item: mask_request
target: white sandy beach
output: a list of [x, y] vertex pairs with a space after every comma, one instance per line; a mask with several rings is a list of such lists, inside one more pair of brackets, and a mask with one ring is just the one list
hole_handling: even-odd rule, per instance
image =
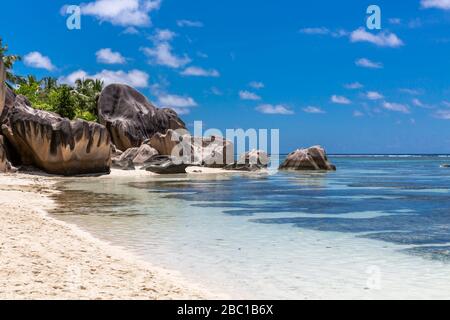
[[215, 298], [210, 293], [184, 281], [177, 273], [159, 269], [139, 260], [122, 250], [94, 238], [76, 227], [49, 217], [45, 210], [55, 205], [47, 196], [55, 190], [51, 190], [52, 178], [22, 174], [0, 175], [0, 299], [184, 299]]

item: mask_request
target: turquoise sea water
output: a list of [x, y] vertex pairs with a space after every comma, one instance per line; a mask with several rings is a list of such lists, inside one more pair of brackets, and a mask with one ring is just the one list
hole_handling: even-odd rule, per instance
[[128, 249], [157, 266], [179, 271], [183, 277], [233, 298], [450, 298], [450, 169], [441, 168], [441, 164], [450, 163], [448, 156], [335, 156], [330, 159], [338, 168], [338, 172], [320, 173], [290, 172], [247, 174], [225, 174], [164, 176], [83, 178], [63, 180], [60, 185], [66, 190], [56, 198], [63, 206], [52, 212], [57, 218], [73, 223], [101, 238]]

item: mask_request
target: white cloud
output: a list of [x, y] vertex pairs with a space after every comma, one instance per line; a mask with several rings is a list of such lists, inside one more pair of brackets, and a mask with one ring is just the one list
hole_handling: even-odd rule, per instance
[[361, 83], [357, 82], [352, 83], [346, 84], [343, 86], [347, 89], [356, 90], [356, 89], [360, 89], [364, 87]]
[[389, 47], [396, 48], [404, 45], [403, 41], [397, 37], [398, 36], [392, 33], [382, 32], [375, 35], [375, 34], [367, 32], [364, 28], [359, 28], [351, 33], [350, 38], [351, 42], [368, 42], [376, 45], [382, 47]]
[[367, 99], [372, 100], [379, 100], [384, 98], [384, 96], [378, 92], [374, 91], [370, 91], [366, 93], [366, 95]]
[[450, 10], [450, 0], [421, 0], [421, 4], [423, 8], [433, 8], [446, 10]]
[[220, 74], [217, 70], [213, 69], [207, 70], [204, 69], [199, 67], [192, 66], [185, 69], [185, 70], [181, 72], [181, 75], [188, 76], [207, 77], [218, 77], [221, 75]]
[[280, 104], [278, 105], [265, 104], [257, 107], [256, 110], [264, 114], [274, 114], [287, 115], [291, 115], [295, 113], [287, 107], [283, 105]]
[[300, 28], [299, 32], [304, 34], [311, 35], [329, 35], [333, 37], [338, 38], [344, 37], [348, 35], [347, 31], [341, 29], [333, 31], [325, 27], [309, 27], [301, 29]]
[[169, 107], [174, 109], [179, 115], [187, 114], [190, 112], [190, 108], [195, 107], [198, 105], [194, 99], [190, 97], [186, 96], [173, 95], [169, 94], [163, 94], [158, 97], [158, 101], [160, 106], [163, 107]]
[[200, 28], [204, 26], [202, 22], [198, 21], [186, 20], [178, 20], [177, 23], [178, 26], [181, 27], [195, 27]]
[[81, 5], [82, 14], [93, 16], [101, 22], [107, 21], [114, 25], [127, 26], [133, 26], [137, 27], [144, 26], [151, 26], [151, 20], [149, 16], [150, 12], [160, 9], [161, 0], [97, 0], [92, 2]]
[[418, 98], [415, 98], [412, 100], [412, 104], [417, 107], [429, 109], [432, 109], [433, 107], [429, 105], [424, 103], [420, 100]]
[[154, 48], [142, 48], [143, 52], [150, 58], [150, 63], [161, 65], [173, 68], [179, 68], [191, 62], [191, 59], [186, 55], [181, 57], [176, 55], [172, 52], [172, 46], [166, 42], [157, 44]]
[[450, 110], [439, 110], [434, 113], [434, 117], [445, 120], [450, 120]]
[[347, 98], [343, 96], [333, 95], [331, 98], [331, 102], [332, 102], [336, 104], [342, 104], [346, 105], [351, 104], [351, 101]]
[[421, 94], [421, 90], [405, 88], [402, 88], [398, 90], [401, 91], [399, 92], [406, 93], [412, 95], [419, 95]]
[[121, 53], [117, 52], [113, 52], [110, 48], [104, 48], [96, 52], [97, 62], [105, 64], [124, 64], [126, 61], [125, 57], [122, 56]]
[[265, 87], [265, 84], [261, 82], [253, 81], [249, 83], [249, 86], [255, 89], [261, 89]]
[[318, 107], [310, 106], [307, 107], [302, 110], [307, 113], [316, 114], [322, 114], [326, 113], [325, 111]]
[[378, 69], [383, 68], [383, 64], [379, 62], [375, 62], [370, 60], [366, 58], [361, 58], [357, 60], [356, 59], [355, 63], [357, 66], [367, 68]]
[[211, 87], [210, 92], [214, 95], [218, 96], [222, 96], [223, 94], [221, 90], [216, 87]]
[[172, 68], [179, 68], [184, 66], [191, 62], [191, 59], [186, 55], [182, 56], [178, 56], [173, 53], [173, 49], [170, 42], [176, 35], [175, 33], [169, 30], [165, 29], [158, 29], [155, 33], [151, 38], [154, 43], [154, 47], [152, 48], [145, 47], [141, 49], [146, 56], [150, 58], [149, 63], [154, 64], [166, 66]]
[[89, 75], [88, 73], [83, 70], [79, 70], [72, 73], [67, 76], [59, 78], [59, 82], [68, 84], [73, 85], [77, 79], [84, 79], [88, 78], [97, 79], [101, 80], [107, 85], [114, 83], [126, 84], [136, 88], [144, 88], [148, 87], [149, 75], [143, 71], [137, 70], [133, 70], [126, 72], [121, 70], [117, 71], [105, 70], [93, 75]]
[[360, 111], [357, 111], [357, 110], [353, 112], [353, 117], [363, 117], [364, 115], [365, 114]]
[[240, 91], [239, 94], [240, 99], [245, 100], [251, 100], [256, 101], [261, 100], [261, 97], [258, 95], [252, 92], [247, 91], [243, 90], [244, 91]]
[[134, 27], [128, 27], [121, 33], [124, 34], [128, 34], [130, 35], [139, 34], [139, 30]]
[[61, 83], [62, 83], [73, 85], [77, 79], [85, 79], [89, 77], [87, 73], [83, 70], [80, 70], [73, 72], [67, 76], [63, 77], [61, 77], [57, 80]]
[[205, 53], [199, 51], [198, 53], [197, 51], [197, 56], [201, 58], [206, 59], [208, 58], [208, 55]]
[[151, 38], [154, 42], [164, 42], [171, 41], [176, 35], [177, 34], [172, 31], [167, 29], [157, 29], [155, 33]]
[[304, 28], [299, 30], [301, 34], [302, 33], [312, 35], [326, 35], [330, 33], [330, 31], [328, 28], [322, 27], [307, 27], [309, 28]]
[[384, 102], [382, 106], [387, 110], [409, 114], [410, 112], [409, 108], [407, 105], [396, 103]]
[[40, 52], [34, 51], [36, 52], [31, 52], [24, 56], [24, 61], [25, 65], [35, 68], [45, 69], [49, 71], [53, 71], [55, 68], [48, 56], [43, 56]]

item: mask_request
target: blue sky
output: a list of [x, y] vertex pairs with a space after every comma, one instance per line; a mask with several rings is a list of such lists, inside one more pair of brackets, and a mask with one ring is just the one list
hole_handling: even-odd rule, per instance
[[[80, 5], [81, 1], [30, 1], [2, 3], [4, 15], [0, 21], [0, 34], [13, 52], [26, 58], [16, 66], [16, 73], [56, 77], [68, 83], [78, 76], [97, 76], [108, 82], [121, 81], [135, 86], [157, 105], [175, 107], [190, 126], [196, 120], [203, 120], [207, 128], [280, 128], [282, 152], [321, 143], [330, 153], [450, 153], [450, 0], [370, 1], [337, 1], [229, 0], [225, 1], [137, 0], [85, 0], [82, 5], [81, 30], [67, 30], [66, 17], [61, 14], [66, 4]], [[371, 31], [366, 28], [366, 9], [371, 4], [378, 4], [382, 14], [382, 29]]]

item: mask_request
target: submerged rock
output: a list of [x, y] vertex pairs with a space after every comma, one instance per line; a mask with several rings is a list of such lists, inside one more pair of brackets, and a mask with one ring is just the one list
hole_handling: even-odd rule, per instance
[[240, 156], [237, 162], [233, 164], [225, 166], [224, 169], [226, 170], [249, 171], [256, 171], [261, 170], [267, 168], [270, 161], [270, 159], [267, 153], [263, 151], [259, 150], [253, 150]]
[[7, 92], [7, 99], [1, 120], [2, 124], [2, 133], [20, 157], [21, 164], [34, 166], [41, 169], [50, 174], [67, 175], [75, 175], [99, 173], [110, 173], [111, 149], [110, 138], [105, 126], [81, 120], [70, 121], [53, 113], [33, 109], [29, 101], [23, 96], [16, 96], [11, 92]]
[[280, 167], [279, 170], [318, 170], [335, 171], [336, 167], [329, 162], [325, 150], [319, 146], [315, 146], [307, 149], [299, 149], [289, 154], [286, 159]]
[[157, 150], [161, 155], [168, 155], [179, 158], [182, 158], [184, 162], [189, 164], [215, 168], [221, 168], [229, 164], [234, 163], [234, 147], [232, 143], [221, 137], [214, 136], [206, 137], [192, 137], [187, 131], [179, 130], [168, 130], [166, 134], [156, 133], [148, 142], [149, 145]]
[[189, 164], [181, 163], [176, 162], [174, 158], [169, 156], [158, 156], [153, 158], [153, 160], [143, 168], [144, 170], [163, 175], [168, 174], [186, 174], [186, 168], [190, 166]]
[[112, 141], [118, 149], [123, 150], [141, 146], [144, 141], [151, 138], [155, 133], [164, 133], [169, 129], [174, 129], [185, 128], [185, 124], [178, 116], [176, 112], [170, 109], [159, 109], [154, 106], [141, 94], [130, 86], [119, 84], [111, 84], [104, 89], [99, 97], [98, 106], [98, 112], [100, 123], [106, 126], [111, 136]]

